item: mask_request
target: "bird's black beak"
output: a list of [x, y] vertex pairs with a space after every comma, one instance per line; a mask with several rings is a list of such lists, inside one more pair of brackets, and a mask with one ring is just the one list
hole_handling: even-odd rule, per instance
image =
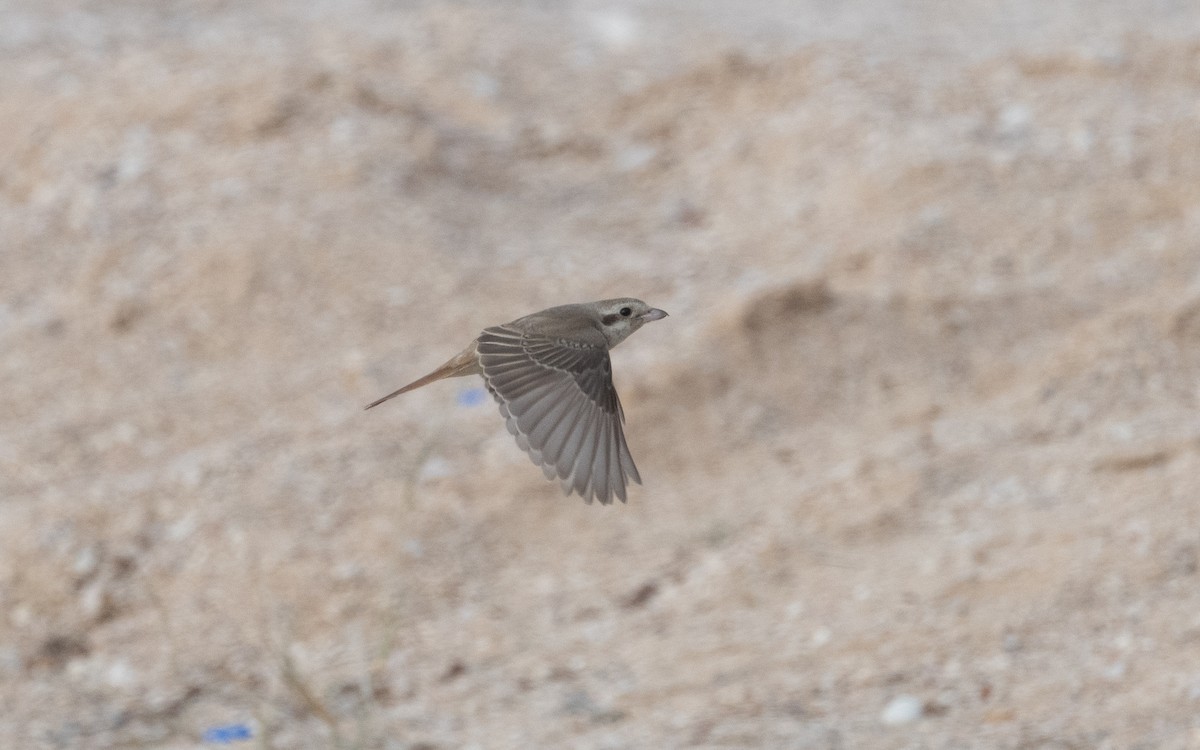
[[639, 316], [642, 321], [647, 322], [659, 320], [668, 316], [666, 312], [660, 309], [652, 308]]

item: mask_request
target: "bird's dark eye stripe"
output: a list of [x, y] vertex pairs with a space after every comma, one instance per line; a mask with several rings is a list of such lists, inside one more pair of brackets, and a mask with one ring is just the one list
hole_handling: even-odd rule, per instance
[[632, 313], [632, 309], [628, 307], [624, 307], [619, 310], [620, 315], [624, 317], [629, 317]]
[[611, 325], [619, 320], [619, 316], [614, 314], [610, 314], [602, 317], [602, 323], [605, 325]]

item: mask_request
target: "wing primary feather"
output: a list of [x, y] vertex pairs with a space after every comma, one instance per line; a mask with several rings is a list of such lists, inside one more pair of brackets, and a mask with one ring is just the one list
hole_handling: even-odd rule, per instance
[[629, 476], [631, 480], [639, 484], [642, 482], [640, 475], [630, 452], [622, 430], [618, 429], [618, 446], [621, 465], [625, 473]]
[[531, 442], [538, 445], [545, 446], [549, 437], [569, 412], [571, 394], [568, 393], [554, 400], [549, 409], [529, 430]]
[[575, 409], [574, 418], [569, 432], [561, 445], [561, 450], [557, 465], [560, 477], [568, 477], [581, 448], [581, 444], [585, 436], [586, 418], [589, 406], [586, 401]]
[[587, 410], [583, 435], [580, 451], [575, 460], [573, 471], [575, 488], [581, 496], [588, 496], [594, 488], [595, 477], [592, 471], [592, 466], [597, 448], [599, 423], [597, 423], [598, 411], [593, 407]]
[[559, 476], [566, 477], [566, 473], [558, 470], [559, 463], [562, 458], [566, 443], [575, 423], [579, 418], [580, 413], [586, 406], [586, 401], [581, 393], [575, 391], [566, 396], [566, 404], [563, 414], [553, 429], [547, 436], [543, 444], [544, 453], [555, 466]]
[[608, 467], [617, 496], [623, 502], [627, 501], [626, 493], [627, 479], [622, 466], [620, 448], [622, 439], [621, 428], [617, 415], [613, 414], [610, 418], [610, 449], [612, 453], [609, 467]]
[[604, 504], [611, 504], [612, 486], [609, 464], [611, 456], [610, 416], [606, 413], [601, 412], [598, 428], [597, 450], [593, 462], [592, 470], [593, 482], [598, 485], [599, 499]]

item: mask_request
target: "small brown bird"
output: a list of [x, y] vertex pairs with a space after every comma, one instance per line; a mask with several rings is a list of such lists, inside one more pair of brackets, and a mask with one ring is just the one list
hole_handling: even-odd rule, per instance
[[486, 387], [499, 404], [509, 431], [549, 480], [559, 479], [566, 494], [577, 493], [589, 504], [593, 498], [606, 505], [612, 502], [613, 494], [625, 503], [627, 481], [642, 482], [623, 436], [624, 414], [613, 384], [609, 351], [646, 323], [667, 317], [667, 313], [631, 297], [553, 307], [483, 331], [471, 344], [433, 372], [364, 407], [369, 409], [394, 397], [443, 378], [482, 374]]

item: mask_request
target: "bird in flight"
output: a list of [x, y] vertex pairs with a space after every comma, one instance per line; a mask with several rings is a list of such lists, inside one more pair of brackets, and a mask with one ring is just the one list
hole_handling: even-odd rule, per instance
[[367, 410], [399, 395], [444, 378], [481, 374], [518, 444], [543, 471], [547, 479], [560, 481], [566, 495], [575, 492], [587, 502], [611, 503], [614, 495], [625, 503], [627, 481], [642, 482], [623, 435], [624, 414], [612, 380], [612, 369], [608, 352], [648, 322], [667, 318], [667, 313], [632, 297], [553, 307], [483, 331], [466, 348], [431, 373], [365, 406]]

